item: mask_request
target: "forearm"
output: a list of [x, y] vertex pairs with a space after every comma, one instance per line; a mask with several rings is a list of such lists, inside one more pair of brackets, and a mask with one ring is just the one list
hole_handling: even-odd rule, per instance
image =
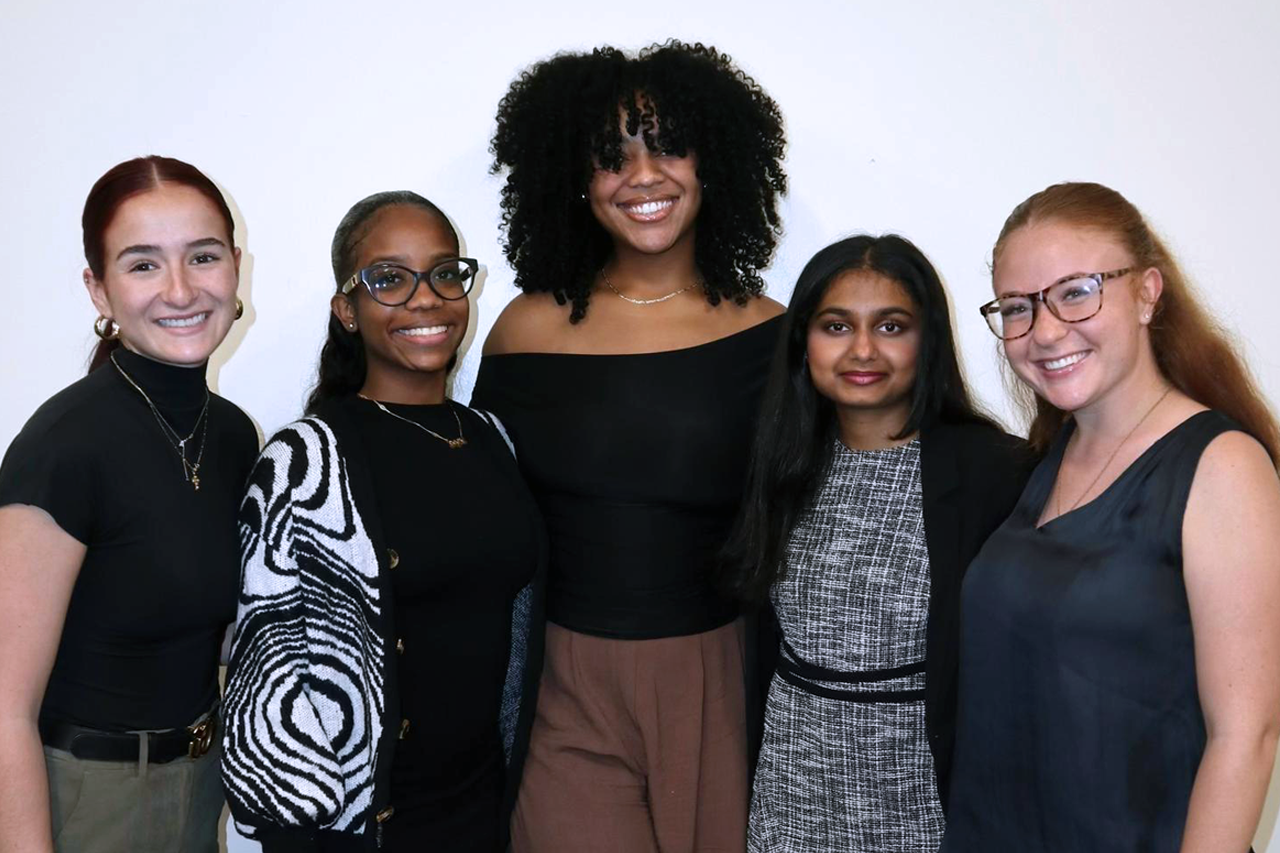
[[46, 766], [36, 724], [31, 719], [0, 718], [0, 797], [0, 853], [53, 853]]
[[1272, 773], [1278, 735], [1273, 731], [1250, 738], [1210, 738], [1196, 776], [1189, 807], [1181, 853], [1245, 853], [1252, 843]]

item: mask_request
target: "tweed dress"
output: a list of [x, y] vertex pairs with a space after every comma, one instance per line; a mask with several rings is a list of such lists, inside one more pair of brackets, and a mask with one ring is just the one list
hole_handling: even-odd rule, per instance
[[945, 828], [925, 726], [924, 663], [930, 578], [923, 522], [919, 440], [898, 447], [856, 452], [837, 442], [830, 472], [809, 510], [801, 516], [788, 543], [786, 570], [771, 592], [784, 641], [767, 700], [764, 737], [750, 809], [749, 850], [763, 853], [786, 851], [875, 851], [937, 851]]

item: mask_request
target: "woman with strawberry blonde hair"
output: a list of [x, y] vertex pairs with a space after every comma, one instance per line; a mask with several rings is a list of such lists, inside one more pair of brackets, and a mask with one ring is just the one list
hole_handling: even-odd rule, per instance
[[1280, 732], [1280, 540], [1280, 438], [1274, 418], [1239, 357], [1191, 291], [1178, 265], [1135, 207], [1118, 193], [1096, 183], [1054, 185], [1024, 201], [1009, 216], [994, 249], [994, 299], [981, 308], [1020, 382], [1035, 396], [1031, 443], [1047, 451], [1010, 518], [993, 534], [968, 571], [962, 593], [960, 697], [945, 853], [1000, 850], [1106, 851], [1245, 851], [1257, 827]]

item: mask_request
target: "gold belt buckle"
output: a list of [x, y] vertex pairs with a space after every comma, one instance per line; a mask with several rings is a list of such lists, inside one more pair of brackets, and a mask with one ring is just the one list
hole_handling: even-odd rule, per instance
[[217, 726], [217, 716], [211, 713], [204, 719], [187, 728], [191, 735], [188, 751], [189, 757], [193, 760], [200, 758], [208, 752], [211, 747]]

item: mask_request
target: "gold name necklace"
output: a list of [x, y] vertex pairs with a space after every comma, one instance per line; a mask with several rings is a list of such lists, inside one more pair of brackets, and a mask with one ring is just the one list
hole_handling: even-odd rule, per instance
[[465, 438], [459, 416], [453, 406], [446, 399], [446, 404], [453, 415], [458, 428], [458, 437], [453, 439], [448, 438], [408, 418], [403, 417], [390, 410], [381, 402], [358, 392], [357, 396], [372, 403], [384, 413], [413, 426], [444, 442], [451, 449], [457, 449], [466, 446], [468, 442]]

